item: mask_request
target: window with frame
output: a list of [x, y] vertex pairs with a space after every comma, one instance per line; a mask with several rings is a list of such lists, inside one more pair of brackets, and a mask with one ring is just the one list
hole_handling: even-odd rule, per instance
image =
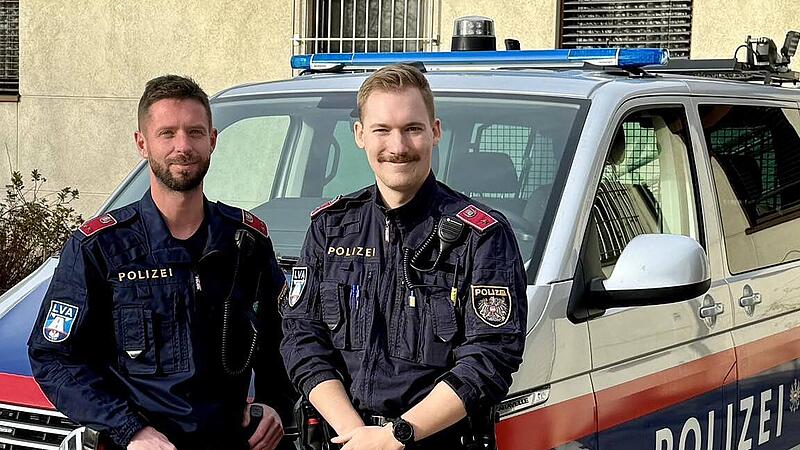
[[626, 117], [618, 127], [606, 160], [602, 176], [593, 205], [593, 224], [599, 248], [600, 261], [605, 275], [609, 276], [613, 267], [626, 245], [635, 237], [641, 234], [678, 234], [700, 239], [692, 169], [690, 159], [691, 149], [685, 112], [681, 106], [638, 111]]
[[560, 0], [560, 20], [558, 30], [558, 43], [561, 48], [618, 47], [656, 47], [669, 49], [672, 58], [689, 58], [691, 40], [692, 0]]
[[800, 110], [789, 108], [737, 105], [700, 105], [699, 110], [702, 121], [719, 203], [729, 268], [732, 274], [800, 259], [800, 235], [795, 230], [800, 211]]
[[17, 100], [19, 92], [19, 0], [0, 0], [0, 100]]
[[438, 21], [433, 18], [439, 10], [439, 0], [295, 0], [295, 12], [296, 16], [294, 38], [296, 54], [325, 53], [426, 51], [438, 49]]

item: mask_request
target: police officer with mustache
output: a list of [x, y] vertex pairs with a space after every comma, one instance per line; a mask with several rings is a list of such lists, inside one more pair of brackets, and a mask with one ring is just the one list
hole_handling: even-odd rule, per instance
[[492, 421], [487, 411], [505, 396], [522, 357], [527, 312], [525, 271], [511, 227], [503, 216], [438, 182], [431, 171], [431, 153], [441, 136], [441, 125], [434, 115], [433, 96], [424, 75], [412, 65], [392, 65], [377, 71], [366, 80], [358, 92], [359, 119], [354, 128], [357, 144], [364, 149], [377, 184], [349, 195], [335, 198], [315, 210], [297, 266], [292, 269], [292, 285], [284, 312], [282, 354], [292, 380], [332, 428], [335, 442], [345, 450], [489, 448], [494, 429], [478, 431], [475, 423]]
[[[138, 202], [87, 221], [67, 242], [29, 339], [29, 353], [34, 376], [51, 402], [68, 417], [107, 436], [116, 447], [132, 449], [274, 449], [283, 435], [282, 421], [292, 416], [293, 390], [282, 366], [278, 347], [281, 337], [277, 303], [287, 291], [286, 279], [278, 266], [265, 222], [246, 211], [205, 199], [202, 184], [217, 139], [206, 94], [190, 79], [169, 75], [149, 81], [139, 104], [139, 130], [135, 134], [137, 148], [150, 167], [150, 189]], [[255, 404], [247, 405], [251, 368], [255, 369]]]

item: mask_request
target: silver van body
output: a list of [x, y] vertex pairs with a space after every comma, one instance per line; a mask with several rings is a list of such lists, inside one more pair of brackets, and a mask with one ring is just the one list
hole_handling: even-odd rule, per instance
[[[465, 72], [428, 71], [443, 124], [460, 123], [437, 149], [437, 178], [459, 185], [462, 159], [475, 152], [505, 152], [513, 157], [518, 189], [492, 192], [482, 183], [453, 186], [504, 212], [514, 225], [528, 272], [529, 325], [524, 360], [506, 401], [498, 407], [497, 441], [499, 449], [699, 449], [800, 448], [800, 226], [793, 199], [794, 181], [800, 179], [800, 104], [800, 92], [794, 88], [675, 75], [644, 76], [601, 70], [501, 70], [476, 68]], [[282, 261], [290, 265], [307, 226], [306, 212], [339, 192], [328, 185], [350, 187], [348, 179], [364, 173], [337, 174], [341, 160], [360, 157], [345, 146], [357, 90], [368, 74], [307, 74], [285, 81], [245, 85], [222, 91], [211, 100], [227, 161], [246, 160], [247, 164], [219, 176], [244, 178], [247, 169], [272, 171], [266, 195], [232, 199], [220, 187], [218, 198], [252, 209], [268, 223]], [[141, 163], [99, 212], [135, 201], [146, 189], [147, 167]], [[41, 302], [39, 285], [19, 288], [0, 298], [0, 310], [7, 314], [27, 302]], [[47, 412], [42, 403], [28, 404], [8, 394], [0, 409]], [[321, 167], [323, 185], [309, 189], [315, 151], [326, 157]], [[236, 156], [243, 144], [274, 156], [259, 162], [250, 154]], [[5, 370], [16, 379], [30, 376], [17, 366]], [[31, 427], [21, 419], [0, 424], [9, 428]], [[258, 147], [273, 135], [284, 136], [277, 144]], [[319, 119], [304, 120], [324, 109]], [[0, 444], [10, 440], [0, 432]]]

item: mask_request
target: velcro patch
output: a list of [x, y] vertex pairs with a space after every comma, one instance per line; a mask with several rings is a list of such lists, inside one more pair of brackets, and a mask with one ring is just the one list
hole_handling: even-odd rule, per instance
[[485, 323], [493, 327], [500, 327], [506, 324], [511, 316], [511, 307], [512, 301], [509, 287], [502, 286], [481, 286], [471, 285], [471, 289], [472, 305], [476, 315]]
[[310, 214], [311, 218], [313, 218], [321, 212], [337, 203], [342, 197], [341, 195], [337, 195], [337, 196], [314, 209]]
[[89, 220], [79, 227], [81, 233], [88, 237], [105, 228], [115, 225], [117, 221], [111, 214], [107, 213]]
[[46, 340], [55, 343], [59, 343], [65, 341], [69, 336], [79, 311], [79, 307], [53, 300], [51, 306], [43, 326], [43, 334]]
[[493, 225], [497, 223], [497, 220], [492, 217], [491, 215], [472, 205], [469, 205], [456, 214], [460, 219], [477, 230], [482, 232]]
[[246, 225], [258, 232], [265, 237], [269, 237], [269, 232], [266, 223], [248, 211], [242, 210], [242, 222]]
[[304, 290], [307, 280], [308, 271], [307, 267], [293, 267], [291, 274], [291, 290], [288, 297], [288, 306], [293, 307], [297, 304]]

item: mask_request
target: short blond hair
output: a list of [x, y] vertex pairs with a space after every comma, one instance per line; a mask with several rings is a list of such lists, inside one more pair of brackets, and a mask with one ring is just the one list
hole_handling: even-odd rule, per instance
[[371, 94], [376, 91], [385, 92], [397, 92], [412, 88], [416, 88], [420, 93], [427, 109], [430, 121], [433, 122], [435, 115], [433, 94], [426, 78], [422, 72], [415, 66], [410, 64], [394, 64], [379, 69], [369, 76], [361, 86], [358, 92], [357, 101], [359, 116], [362, 119], [364, 105]]

